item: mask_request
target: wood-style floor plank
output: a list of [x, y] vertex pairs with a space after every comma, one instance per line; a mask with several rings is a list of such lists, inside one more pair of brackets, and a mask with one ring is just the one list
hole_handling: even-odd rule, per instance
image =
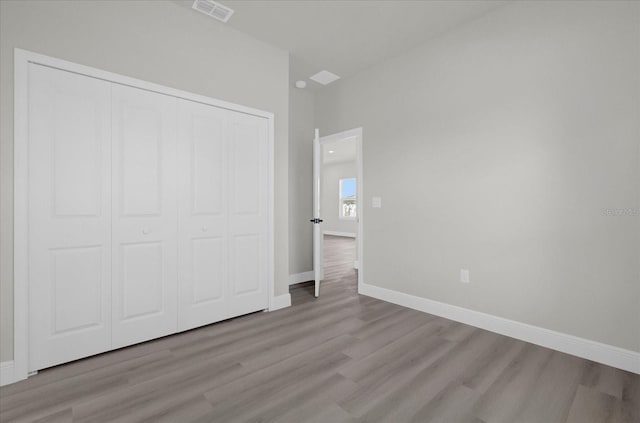
[[256, 313], [48, 369], [26, 380], [0, 389], [0, 422], [158, 422], [177, 423], [200, 422], [357, 423], [369, 422], [492, 423], [593, 423], [640, 423], [640, 376], [358, 294], [354, 264], [356, 243], [352, 238], [325, 237], [325, 279], [321, 286], [321, 298], [314, 298], [312, 282], [291, 286], [292, 307], [271, 313]]
[[620, 416], [621, 408], [616, 404], [619, 400], [612, 396], [598, 391], [598, 390], [580, 385], [578, 388], [567, 419], [566, 423], [612, 423], [620, 421]]

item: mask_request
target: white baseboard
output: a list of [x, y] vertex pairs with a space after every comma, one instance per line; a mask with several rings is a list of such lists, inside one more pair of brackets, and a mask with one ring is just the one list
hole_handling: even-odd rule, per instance
[[302, 282], [313, 281], [315, 277], [314, 271], [313, 270], [309, 271], [295, 274], [291, 274], [289, 277], [289, 285], [297, 284]]
[[15, 374], [14, 369], [14, 361], [7, 361], [5, 362], [0, 362], [0, 386], [4, 386], [18, 381]]
[[640, 352], [633, 351], [531, 325], [460, 307], [388, 289], [362, 283], [358, 293], [385, 301], [439, 316], [493, 332], [573, 355], [635, 373], [640, 375]]
[[324, 235], [337, 236], [345, 237], [356, 238], [356, 233], [347, 232], [333, 231], [326, 230], [322, 232]]
[[275, 311], [281, 309], [286, 308], [291, 306], [291, 297], [289, 293], [273, 297], [271, 306], [269, 310], [270, 311]]

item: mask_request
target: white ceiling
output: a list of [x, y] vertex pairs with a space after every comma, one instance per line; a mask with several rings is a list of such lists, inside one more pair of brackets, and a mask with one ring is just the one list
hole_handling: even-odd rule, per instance
[[[322, 144], [322, 160], [324, 164], [339, 163], [337, 162], [355, 161], [356, 157], [356, 137], [351, 137], [346, 139], [329, 143]], [[329, 152], [333, 150], [333, 154]]]
[[[504, 0], [365, 0], [351, 1], [311, 0], [218, 0], [223, 4], [235, 9], [235, 13], [226, 24], [290, 52], [292, 56], [291, 80], [305, 79], [321, 70], [327, 70], [345, 78], [388, 58], [395, 56], [447, 30], [476, 18], [508, 2]], [[191, 7], [192, 0], [177, 0], [184, 6]], [[321, 86], [317, 83], [307, 80], [310, 86]], [[212, 25], [225, 25], [216, 21], [212, 19]]]

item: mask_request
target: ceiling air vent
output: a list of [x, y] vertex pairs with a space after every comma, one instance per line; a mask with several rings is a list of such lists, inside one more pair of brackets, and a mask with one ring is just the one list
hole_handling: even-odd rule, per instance
[[325, 70], [323, 70], [310, 77], [310, 79], [323, 85], [327, 85], [341, 78], [337, 75]]
[[214, 1], [210, 0], [195, 0], [192, 7], [194, 9], [209, 16], [226, 23], [232, 15], [233, 15], [234, 11], [228, 7]]

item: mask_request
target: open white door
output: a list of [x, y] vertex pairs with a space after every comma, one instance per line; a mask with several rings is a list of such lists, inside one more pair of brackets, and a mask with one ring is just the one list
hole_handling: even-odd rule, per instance
[[313, 234], [314, 242], [314, 268], [315, 290], [315, 297], [318, 297], [320, 292], [320, 283], [323, 278], [323, 236], [321, 228], [321, 224], [323, 221], [321, 217], [321, 173], [322, 159], [319, 133], [319, 129], [315, 129], [315, 135], [313, 143], [313, 153], [314, 201], [314, 217], [311, 221], [314, 225], [314, 230]]

